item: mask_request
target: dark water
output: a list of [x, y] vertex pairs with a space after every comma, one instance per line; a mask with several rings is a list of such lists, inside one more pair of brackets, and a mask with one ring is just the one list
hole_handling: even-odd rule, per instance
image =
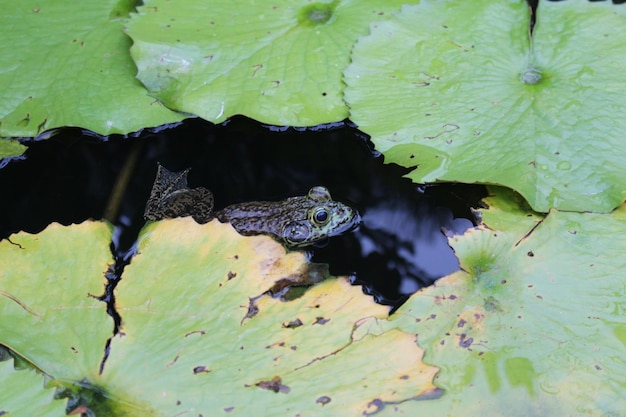
[[461, 233], [473, 224], [471, 210], [486, 193], [482, 186], [454, 185], [419, 186], [402, 177], [408, 170], [394, 165], [384, 165], [382, 157], [375, 154], [366, 136], [345, 122], [311, 129], [286, 129], [263, 126], [246, 118], [236, 118], [218, 126], [196, 119], [190, 119], [179, 125], [144, 131], [134, 135], [102, 137], [80, 129], [64, 129], [50, 139], [30, 142], [24, 159], [9, 162], [0, 172], [0, 239], [21, 230], [36, 234], [52, 222], [70, 224], [103, 217], [117, 179], [124, 165], [134, 161], [134, 168], [121, 202], [119, 213], [108, 219], [118, 226], [112, 249], [120, 260], [129, 251], [143, 223], [142, 213], [156, 173], [157, 161], [174, 171], [190, 167], [189, 182], [191, 187], [203, 185], [213, 191], [217, 209], [232, 203], [253, 200], [276, 200], [296, 195], [304, 195], [313, 185], [326, 185], [335, 199], [354, 205], [362, 214], [363, 224], [355, 233], [331, 239], [326, 247], [313, 248], [313, 261], [329, 263], [332, 274], [350, 274], [382, 303], [397, 305], [408, 294], [459, 268], [442, 232]]

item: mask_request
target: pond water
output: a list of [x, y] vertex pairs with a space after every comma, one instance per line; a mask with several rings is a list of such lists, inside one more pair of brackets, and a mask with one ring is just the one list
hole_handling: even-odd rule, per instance
[[[30, 142], [24, 159], [12, 161], [0, 170], [0, 192], [6, 204], [0, 205], [0, 239], [20, 230], [37, 233], [53, 222], [68, 224], [106, 217], [117, 226], [112, 249], [119, 260], [127, 258], [144, 222], [142, 215], [156, 172], [157, 162], [174, 171], [190, 168], [189, 187], [204, 186], [213, 192], [217, 210], [235, 202], [258, 200], [277, 200], [306, 193], [313, 185], [324, 185], [329, 189], [333, 198], [357, 208], [364, 221], [356, 232], [331, 239], [325, 247], [310, 248], [313, 262], [329, 263], [332, 274], [350, 275], [381, 303], [397, 306], [410, 294], [459, 268], [456, 258], [448, 245], [444, 233], [462, 233], [475, 222], [471, 211], [486, 194], [485, 187], [455, 184], [420, 186], [402, 177], [408, 169], [384, 164], [383, 157], [374, 152], [368, 138], [347, 122], [305, 129], [283, 128], [262, 125], [242, 117], [236, 117], [218, 126], [198, 119], [190, 119], [180, 124], [145, 130], [132, 135], [104, 137], [76, 128], [61, 129], [49, 139]], [[130, 168], [131, 175], [117, 211], [110, 209], [111, 194], [124, 167]]]

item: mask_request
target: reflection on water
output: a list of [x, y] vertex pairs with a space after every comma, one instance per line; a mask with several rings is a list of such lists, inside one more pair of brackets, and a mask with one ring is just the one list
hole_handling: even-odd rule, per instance
[[260, 125], [245, 118], [236, 118], [218, 126], [196, 119], [189, 120], [179, 125], [149, 130], [128, 137], [114, 136], [104, 138], [78, 129], [64, 129], [48, 140], [30, 143], [25, 159], [11, 162], [0, 171], [0, 194], [13, 204], [0, 206], [0, 239], [20, 230], [37, 233], [54, 221], [66, 224], [77, 223], [89, 218], [102, 218], [120, 172], [135, 153], [133, 173], [122, 199], [119, 212], [112, 221], [117, 225], [115, 251], [118, 256], [123, 256], [131, 246], [143, 224], [142, 213], [152, 185], [158, 161], [172, 171], [191, 167], [189, 182], [191, 187], [204, 186], [213, 192], [217, 210], [235, 202], [255, 200], [277, 200], [296, 195], [304, 195], [314, 185], [326, 185], [334, 199], [350, 204], [359, 210], [363, 218], [363, 225], [353, 234], [331, 239], [326, 247], [312, 248], [314, 261], [328, 263], [332, 274], [349, 274], [381, 301], [392, 304], [436, 279], [458, 269], [458, 263], [441, 230], [461, 233], [472, 225], [470, 208], [485, 194], [484, 187], [457, 185], [418, 186], [401, 177], [409, 170], [393, 165], [385, 165], [362, 133], [346, 123], [338, 123], [313, 129], [274, 128]]

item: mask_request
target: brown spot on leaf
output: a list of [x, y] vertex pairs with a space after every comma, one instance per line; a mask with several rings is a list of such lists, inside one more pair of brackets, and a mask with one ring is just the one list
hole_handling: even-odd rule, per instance
[[256, 302], [259, 298], [263, 296], [263, 293], [262, 295], [255, 297], [249, 298], [249, 302], [247, 311], [245, 316], [244, 316], [241, 321], [241, 325], [247, 319], [249, 319], [255, 316], [259, 311], [259, 309], [256, 303]]
[[296, 318], [296, 319], [285, 324], [284, 322], [282, 325], [282, 327], [291, 329], [299, 327], [303, 325], [303, 322], [298, 318]]
[[320, 404], [323, 406], [331, 402], [331, 398], [327, 396], [321, 396], [316, 399], [316, 403]]
[[262, 381], [256, 384], [254, 384], [260, 388], [273, 391], [276, 393], [281, 392], [286, 394], [290, 392], [290, 388], [287, 386], [282, 384], [282, 379], [278, 376], [274, 376], [271, 380], [267, 381]]
[[534, 253], [532, 251], [528, 251], [527, 254], [528, 257], [534, 257]]
[[316, 317], [316, 319], [313, 325], [318, 324], [323, 325], [330, 321], [330, 319], [327, 319], [323, 317]]
[[401, 380], [407, 380], [409, 379], [409, 375], [403, 375], [399, 377]]
[[370, 415], [375, 414], [382, 410], [383, 409], [385, 405], [383, 401], [382, 400], [377, 398], [371, 401], [367, 404], [367, 411], [363, 414], [366, 415]]
[[236, 277], [237, 275], [237, 273], [236, 272], [228, 271], [227, 275], [227, 279], [230, 280]]
[[201, 365], [193, 368], [193, 373], [196, 374], [204, 373], [208, 373], [211, 371], [202, 365]]
[[467, 323], [464, 319], [460, 319], [458, 323], [457, 327], [462, 328]]
[[228, 413], [233, 411], [235, 407], [231, 406], [232, 407], [228, 407], [224, 408], [224, 411]]
[[469, 348], [473, 342], [473, 338], [471, 337], [467, 338], [466, 336], [468, 336], [464, 333], [460, 335], [459, 346], [463, 348]]

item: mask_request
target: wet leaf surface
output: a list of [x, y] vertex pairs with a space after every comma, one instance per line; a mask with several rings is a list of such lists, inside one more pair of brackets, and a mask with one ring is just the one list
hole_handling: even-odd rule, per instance
[[123, 32], [123, 19], [133, 7], [127, 1], [111, 0], [84, 3], [78, 9], [73, 2], [61, 1], [43, 3], [33, 0], [5, 3], [0, 21], [4, 33], [0, 42], [0, 88], [2, 95], [0, 102], [0, 136], [20, 136], [33, 137], [46, 130], [62, 126], [80, 126], [103, 134], [132, 132], [147, 127], [182, 120], [182, 116], [167, 109], [152, 98], [135, 78], [136, 70], [128, 51], [132, 42]]
[[[565, 210], [609, 212], [626, 198], [626, 180], [622, 172], [626, 163], [626, 149], [623, 145], [626, 128], [625, 118], [617, 117], [626, 104], [624, 69], [626, 16], [624, 7], [605, 2], [574, 1], [562, 2], [540, 1], [534, 35], [534, 58], [530, 52], [528, 35], [529, 15], [524, 1], [484, 1], [475, 2], [423, 1], [418, 5], [405, 7], [390, 20], [373, 24], [371, 34], [361, 38], [355, 46], [351, 63], [345, 72], [346, 100], [350, 107], [350, 117], [373, 141], [388, 161], [416, 169], [407, 175], [417, 183], [445, 181], [498, 184], [513, 188], [525, 197], [534, 210], [545, 212], [554, 207]], [[541, 79], [536, 83], [524, 83], [520, 77], [530, 69], [540, 70]]]
[[342, 72], [349, 62], [350, 51], [358, 36], [367, 34], [370, 21], [385, 18], [390, 12], [398, 10], [403, 1], [394, 0], [339, 0], [330, 2], [305, 2], [292, 0], [279, 2], [263, 1], [256, 2], [224, 0], [208, 3], [197, 0], [173, 2], [160, 0], [149, 0], [132, 18], [127, 31], [134, 41], [131, 53], [139, 69], [138, 77], [153, 94], [171, 108], [195, 114], [213, 122], [220, 122], [235, 114], [242, 114], [265, 123], [278, 125], [307, 126], [343, 120], [348, 114], [343, 98]]

